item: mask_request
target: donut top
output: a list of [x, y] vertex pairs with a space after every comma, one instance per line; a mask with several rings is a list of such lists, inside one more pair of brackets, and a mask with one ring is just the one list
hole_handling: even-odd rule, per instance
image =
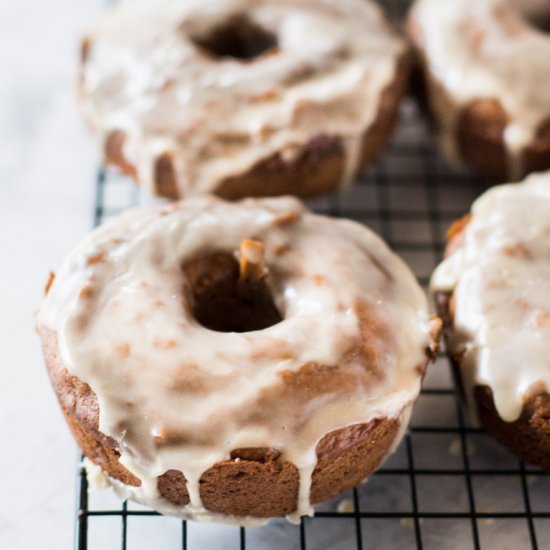
[[[342, 138], [347, 160], [341, 183], [349, 182], [358, 165], [361, 137], [377, 115], [381, 93], [393, 80], [398, 58], [404, 51], [403, 42], [390, 31], [379, 8], [363, 0], [175, 0], [127, 0], [116, 3], [91, 36], [83, 70], [81, 87], [84, 111], [93, 126], [106, 136], [118, 129], [126, 134], [124, 156], [138, 168], [139, 180], [153, 188], [153, 162], [166, 151], [172, 156], [179, 192], [185, 196], [213, 191], [225, 178], [242, 174], [259, 162], [279, 152], [290, 161], [314, 136], [323, 135]], [[223, 39], [210, 46], [220, 53], [209, 52], [204, 45], [217, 33], [226, 35], [244, 49], [251, 39], [250, 48], [268, 48], [253, 58], [254, 50], [225, 55]], [[246, 37], [260, 32], [254, 40]]]
[[[70, 372], [89, 385], [98, 397], [100, 430], [117, 440], [123, 464], [142, 481], [142, 497], [156, 509], [199, 519], [211, 517], [201, 504], [198, 479], [210, 466], [229, 458], [233, 449], [256, 447], [274, 448], [296, 465], [301, 476], [297, 516], [310, 512], [309, 489], [316, 460], [316, 444], [329, 431], [381, 417], [402, 420], [405, 426], [413, 399], [417, 396], [431, 341], [426, 299], [409, 269], [369, 230], [353, 222], [326, 218], [308, 212], [298, 200], [283, 198], [227, 203], [209, 196], [158, 208], [129, 211], [91, 233], [70, 255], [58, 273], [38, 314], [38, 327], [56, 331], [62, 360]], [[282, 320], [266, 328], [248, 332], [219, 332], [205, 328], [194, 317], [189, 282], [181, 265], [210, 253], [236, 254], [244, 241], [246, 250], [255, 248], [264, 255], [267, 283]], [[184, 473], [191, 502], [184, 510], [176, 510], [157, 496], [156, 477], [173, 468]], [[250, 236], [264, 247], [248, 246]]]
[[529, 23], [528, 19], [550, 14], [549, 2], [537, 0], [417, 0], [412, 12], [413, 32], [425, 53], [429, 75], [445, 90], [435, 85], [430, 91], [441, 125], [443, 144], [451, 156], [457, 157], [456, 128], [460, 111], [450, 107], [449, 102], [444, 96], [448, 94], [453, 104], [465, 107], [477, 100], [496, 99], [501, 103], [509, 118], [504, 134], [504, 139], [509, 155], [509, 172], [513, 179], [523, 174], [522, 152], [535, 138], [543, 123], [550, 121], [550, 95], [544, 83], [550, 81], [550, 36]]
[[512, 421], [519, 417], [525, 400], [535, 394], [550, 390], [550, 173], [531, 175], [524, 183], [499, 186], [488, 191], [474, 203], [470, 220], [459, 240], [458, 248], [437, 268], [432, 279], [432, 289], [437, 292], [452, 292], [454, 304], [454, 335], [451, 342], [451, 351], [459, 357], [470, 404], [474, 385], [488, 385], [492, 390], [497, 411], [503, 420]]

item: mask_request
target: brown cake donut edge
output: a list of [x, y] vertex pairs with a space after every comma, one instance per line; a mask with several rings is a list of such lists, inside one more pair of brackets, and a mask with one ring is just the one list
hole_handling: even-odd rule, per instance
[[[299, 485], [298, 469], [291, 463], [282, 459], [277, 449], [255, 448], [233, 450], [230, 460], [218, 463], [204, 473], [200, 482], [200, 494], [206, 508], [212, 512], [238, 516], [270, 517], [289, 514], [296, 510]], [[314, 504], [331, 498], [359, 484], [378, 467], [390, 450], [400, 427], [397, 419], [377, 418], [366, 424], [352, 425], [325, 435], [317, 446], [318, 462], [312, 477], [311, 500]], [[117, 461], [120, 455], [115, 441], [99, 431], [99, 409], [96, 397], [89, 386], [68, 372], [61, 360], [56, 333], [42, 328], [41, 336], [47, 368], [53, 387], [68, 425], [83, 454], [112, 478], [131, 486], [139, 486], [142, 482]], [[172, 504], [183, 506], [189, 502], [185, 479], [180, 471], [170, 470], [158, 478], [158, 488], [161, 495]]]

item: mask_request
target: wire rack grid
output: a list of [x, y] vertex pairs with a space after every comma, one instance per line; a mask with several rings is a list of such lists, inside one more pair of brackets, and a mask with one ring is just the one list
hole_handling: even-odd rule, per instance
[[[85, 471], [79, 473], [77, 508], [76, 546], [78, 550], [119, 548], [123, 550], [184, 549], [262, 549], [312, 550], [317, 549], [529, 549], [548, 548], [550, 544], [550, 475], [520, 462], [500, 447], [481, 430], [470, 425], [458, 399], [446, 360], [441, 355], [430, 369], [414, 411], [409, 432], [396, 452], [365, 485], [318, 507], [314, 518], [304, 518], [298, 527], [281, 519], [272, 520], [267, 526], [253, 529], [187, 522], [160, 516], [139, 505], [119, 502], [111, 493], [89, 491]], [[441, 158], [421, 123], [415, 105], [408, 100], [402, 107], [399, 127], [390, 146], [376, 164], [358, 178], [353, 186], [341, 194], [313, 201], [309, 205], [317, 212], [354, 219], [376, 230], [414, 270], [421, 285], [426, 288], [429, 276], [442, 254], [446, 226], [469, 209], [472, 200], [487, 188], [489, 183], [470, 173], [450, 168]], [[151, 200], [129, 181], [110, 169], [101, 168], [97, 175], [94, 219], [95, 225], [125, 209]]]

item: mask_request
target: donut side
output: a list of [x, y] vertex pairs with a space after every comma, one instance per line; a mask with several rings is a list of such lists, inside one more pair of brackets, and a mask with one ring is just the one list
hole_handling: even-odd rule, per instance
[[[510, 118], [497, 98], [479, 99], [464, 106], [454, 104], [440, 83], [432, 81], [430, 85], [415, 86], [415, 91], [420, 102], [428, 111], [428, 115], [437, 131], [441, 131], [441, 124], [433, 107], [434, 101], [441, 101], [456, 113], [456, 133], [452, 138], [455, 144], [455, 152], [460, 162], [473, 167], [489, 178], [504, 180], [510, 176], [510, 154], [503, 137]], [[522, 169], [513, 176], [519, 179], [529, 173], [550, 169], [550, 119], [546, 119], [540, 127], [534, 139], [521, 153], [517, 163]], [[417, 68], [419, 80], [426, 82], [429, 77], [426, 73], [424, 63], [418, 63]], [[439, 99], [435, 100], [434, 95], [440, 95]]]
[[[505, 132], [511, 121], [511, 117], [504, 107], [500, 97], [495, 97], [480, 95], [465, 103], [457, 101], [444, 83], [436, 78], [430, 71], [431, 60], [423, 43], [423, 35], [422, 22], [411, 16], [407, 26], [407, 32], [414, 46], [413, 93], [433, 128], [442, 138], [443, 149], [452, 160], [475, 168], [487, 177], [500, 180], [513, 179], [520, 179], [529, 173], [550, 169], [550, 117], [542, 119], [532, 139], [519, 151], [511, 151], [506, 143]], [[440, 113], [445, 112], [445, 121]]]
[[[495, 406], [492, 389], [486, 385], [477, 385], [473, 388], [467, 388], [465, 380], [462, 375], [460, 350], [453, 349], [451, 342], [456, 341], [457, 334], [454, 323], [453, 298], [452, 293], [436, 293], [437, 312], [443, 321], [443, 333], [447, 352], [457, 387], [465, 401], [466, 392], [472, 392], [476, 415], [483, 428], [501, 444], [523, 460], [550, 471], [550, 395], [546, 392], [531, 396], [525, 402], [519, 418], [512, 422], [506, 422], [500, 417]], [[446, 255], [450, 255], [460, 245], [464, 230], [470, 220], [468, 216], [454, 223], [449, 230]]]
[[[270, 517], [290, 514], [296, 510], [299, 485], [299, 472], [292, 463], [284, 460], [276, 449], [264, 448], [234, 449], [229, 460], [215, 464], [202, 475], [200, 482], [200, 496], [206, 508], [212, 512], [236, 516]], [[335, 497], [340, 493], [359, 484], [377, 468], [388, 454], [400, 432], [400, 420], [382, 417], [374, 419], [366, 424], [357, 424], [326, 434], [319, 442], [316, 449], [318, 461], [312, 476], [311, 500], [313, 504]], [[137, 487], [141, 485], [140, 480], [119, 463], [120, 454], [115, 441], [99, 431], [99, 409], [97, 398], [88, 385], [69, 373], [61, 360], [56, 333], [42, 329], [41, 336], [46, 365], [55, 392], [71, 432], [84, 455], [101, 468], [104, 473], [126, 485]], [[185, 477], [180, 471], [170, 470], [158, 478], [157, 488], [161, 497], [173, 505], [184, 506], [189, 503]]]
[[[318, 135], [311, 138], [292, 159], [287, 159], [279, 152], [258, 162], [244, 173], [224, 179], [217, 186], [214, 193], [223, 198], [234, 200], [250, 196], [257, 197], [291, 194], [304, 198], [308, 198], [337, 191], [341, 185], [345, 171], [346, 149], [342, 137], [326, 135]], [[411, 63], [411, 58], [408, 52], [398, 61], [394, 79], [381, 95], [376, 117], [362, 137], [357, 171], [369, 165], [383, 149], [391, 135], [397, 119], [400, 102], [407, 89]], [[153, 176], [153, 192], [157, 195], [172, 199], [182, 198], [174, 169], [173, 152], [167, 151], [155, 159], [154, 164], [151, 168]], [[137, 181], [137, 168], [125, 157], [124, 150], [125, 134], [120, 131], [114, 131], [105, 137], [103, 150], [105, 162], [118, 168], [125, 174]]]
[[[465, 163], [474, 167], [489, 177], [504, 180], [510, 173], [509, 152], [505, 144], [504, 135], [509, 117], [505, 110], [497, 99], [479, 99], [462, 110], [458, 118], [457, 141], [460, 154]], [[522, 151], [519, 165], [523, 168], [513, 177], [520, 178], [531, 172], [541, 171], [550, 168], [550, 119], [546, 119], [539, 128], [534, 140]]]

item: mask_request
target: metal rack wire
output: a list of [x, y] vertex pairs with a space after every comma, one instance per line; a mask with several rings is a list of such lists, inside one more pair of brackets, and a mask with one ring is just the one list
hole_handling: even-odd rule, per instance
[[[550, 544], [550, 475], [520, 462], [500, 447], [481, 430], [470, 425], [458, 400], [445, 358], [440, 357], [430, 370], [414, 412], [409, 432], [398, 450], [367, 484], [329, 503], [319, 506], [315, 518], [305, 518], [298, 527], [278, 519], [256, 529], [198, 524], [162, 517], [140, 506], [112, 500], [105, 502], [89, 491], [85, 472], [79, 472], [77, 508], [76, 548], [169, 549], [267, 549], [272, 548], [295, 549], [438, 549], [548, 548]], [[452, 169], [441, 159], [422, 125], [413, 102], [406, 102], [402, 109], [400, 126], [393, 142], [378, 162], [358, 179], [355, 185], [342, 194], [314, 201], [310, 205], [318, 212], [355, 219], [378, 231], [396, 252], [413, 267], [421, 284], [426, 287], [431, 272], [443, 253], [445, 226], [469, 209], [471, 203], [490, 183], [469, 173]], [[94, 225], [126, 208], [147, 200], [134, 185], [113, 171], [101, 168], [97, 174]]]

